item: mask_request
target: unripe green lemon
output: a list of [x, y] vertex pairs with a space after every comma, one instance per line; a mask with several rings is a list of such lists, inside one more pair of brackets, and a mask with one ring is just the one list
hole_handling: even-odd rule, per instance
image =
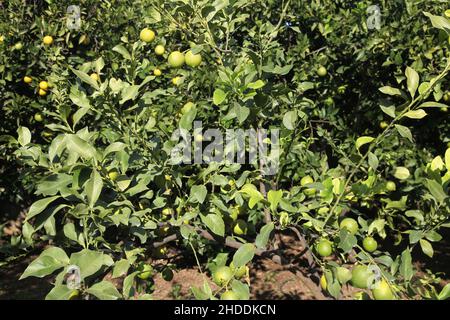
[[353, 267], [352, 271], [352, 275], [351, 282], [352, 286], [362, 289], [366, 289], [368, 287], [370, 279], [373, 273], [369, 270], [367, 266], [363, 265], [357, 265]]
[[201, 64], [202, 58], [200, 54], [193, 54], [191, 50], [188, 50], [185, 56], [185, 61], [188, 66], [192, 67], [196, 67]]
[[140, 40], [144, 42], [148, 43], [154, 40], [155, 36], [155, 32], [147, 28], [144, 28], [140, 33]]
[[392, 181], [388, 181], [386, 184], [386, 189], [389, 191], [395, 191], [396, 189], [396, 184]]
[[138, 270], [140, 273], [137, 274], [137, 277], [143, 280], [147, 280], [152, 274], [153, 273], [153, 269], [151, 265], [142, 263], [142, 264], [139, 265]]
[[185, 62], [185, 58], [183, 54], [179, 51], [173, 51], [175, 52], [171, 52], [168, 58], [168, 62], [171, 67], [178, 68], [182, 66]]
[[248, 267], [244, 265], [239, 267], [240, 268], [236, 268], [235, 269], [233, 261], [232, 263], [231, 261], [230, 266], [231, 270], [233, 271], [236, 278], [239, 279], [246, 275], [249, 269]]
[[156, 55], [163, 55], [165, 51], [165, 49], [163, 45], [157, 45], [154, 50]]
[[363, 239], [363, 247], [366, 251], [370, 252], [374, 252], [377, 248], [378, 244], [376, 240], [372, 237], [368, 236]]
[[222, 267], [217, 268], [213, 275], [213, 280], [217, 285], [222, 286], [223, 286], [229, 282], [233, 277], [233, 272], [230, 267], [226, 266], [222, 266]]
[[316, 250], [319, 255], [323, 257], [325, 257], [330, 256], [332, 252], [332, 248], [330, 243], [328, 240], [322, 239], [316, 245]]
[[394, 300], [394, 296], [392, 291], [388, 283], [383, 279], [384, 280], [379, 281], [372, 290], [372, 293], [376, 301], [377, 300]]
[[40, 122], [44, 121], [43, 120], [43, 118], [42, 114], [38, 113], [37, 112], [34, 116], [35, 121]]
[[347, 229], [352, 235], [356, 234], [359, 228], [357, 221], [352, 218], [346, 218], [341, 221], [340, 226], [341, 229]]
[[320, 279], [320, 285], [323, 290], [326, 291], [327, 287], [327, 282], [326, 278], [324, 274], [323, 273]]
[[324, 66], [320, 66], [317, 71], [317, 74], [321, 77], [323, 77], [327, 75], [327, 70]]
[[234, 291], [228, 290], [223, 293], [222, 294], [220, 298], [222, 300], [239, 300], [239, 297]]
[[381, 121], [379, 125], [381, 129], [384, 129], [388, 127], [388, 123], [385, 121]]

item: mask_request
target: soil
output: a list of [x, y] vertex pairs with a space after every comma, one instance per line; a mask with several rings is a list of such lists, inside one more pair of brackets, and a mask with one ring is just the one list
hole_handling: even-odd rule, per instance
[[[248, 280], [251, 285], [251, 299], [266, 299], [315, 300], [334, 299], [324, 293], [320, 287], [318, 273], [314, 274], [308, 266], [304, 248], [293, 234], [285, 233], [280, 238], [282, 246], [279, 252], [283, 254], [279, 259], [256, 257], [250, 267], [250, 276]], [[43, 248], [37, 248], [32, 252], [25, 254], [7, 262], [0, 262], [0, 300], [17, 299], [35, 300], [44, 299], [47, 293], [51, 290], [54, 277], [46, 277], [42, 279], [31, 277], [18, 281], [20, 276], [31, 261], [35, 259]], [[176, 256], [171, 260], [181, 267], [174, 274], [171, 281], [164, 280], [160, 274], [154, 277], [155, 289], [152, 295], [153, 299], [194, 299], [190, 287], [200, 286], [206, 278], [213, 290], [217, 287], [201, 273], [192, 256], [184, 256], [172, 248], [169, 256]], [[440, 283], [441, 287], [450, 282], [450, 243], [443, 241], [434, 245], [435, 255], [431, 260], [418, 250], [415, 251], [413, 257], [415, 261], [422, 261], [415, 266], [419, 269], [419, 275], [425, 275], [429, 270], [436, 273], [442, 279]], [[352, 299], [360, 289], [345, 285], [342, 289], [340, 299]], [[12, 220], [4, 226], [4, 230], [14, 234], [19, 226]], [[105, 275], [105, 280], [111, 281], [120, 288], [124, 279], [111, 279], [111, 274]], [[0, 240], [0, 259], [8, 246], [7, 242]], [[153, 263], [165, 265], [168, 260], [158, 260]], [[443, 234], [444, 239], [449, 239], [450, 232], [448, 231]]]

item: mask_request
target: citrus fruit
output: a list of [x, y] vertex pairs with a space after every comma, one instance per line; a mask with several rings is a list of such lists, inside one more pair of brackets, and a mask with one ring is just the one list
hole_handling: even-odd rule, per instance
[[140, 33], [140, 40], [144, 42], [148, 43], [154, 40], [155, 36], [155, 32], [147, 28], [144, 28]]
[[352, 274], [350, 270], [346, 268], [342, 267], [338, 267], [336, 268], [337, 272], [337, 278], [340, 283], [343, 284], [347, 282], [352, 278]]
[[163, 45], [157, 45], [154, 50], [155, 54], [158, 55], [163, 55], [165, 51], [165, 49]]
[[153, 74], [156, 76], [161, 76], [162, 73], [160, 69], [156, 68], [155, 70], [154, 68]]
[[324, 66], [320, 66], [317, 70], [317, 74], [321, 77], [323, 77], [327, 75], [327, 71], [325, 67]]
[[119, 176], [119, 172], [115, 169], [114, 169], [110, 171], [109, 170], [108, 175], [109, 179], [113, 181], [117, 180], [118, 176]]
[[323, 257], [325, 257], [330, 256], [332, 252], [332, 248], [330, 243], [328, 240], [322, 239], [316, 245], [316, 250], [319, 255]]
[[95, 81], [99, 81], [99, 75], [96, 73], [92, 73], [91, 75], [90, 73], [90, 78], [94, 80]]
[[324, 274], [323, 273], [320, 279], [320, 285], [323, 290], [326, 291], [327, 287], [327, 282], [326, 278]]
[[191, 67], [196, 67], [201, 64], [202, 58], [200, 54], [195, 54], [190, 50], [186, 52], [185, 59], [186, 64]]
[[2, 35], [0, 35], [0, 43], [1, 45], [4, 41], [4, 36]]
[[167, 216], [172, 215], [174, 214], [174, 210], [171, 208], [165, 208], [162, 210], [162, 214]]
[[24, 82], [28, 84], [32, 82], [32, 78], [28, 76], [25, 76], [23, 79]]
[[43, 90], [47, 90], [49, 86], [49, 85], [47, 81], [41, 81], [39, 84], [39, 88]]
[[366, 289], [368, 287], [371, 276], [372, 278], [372, 273], [368, 268], [367, 266], [363, 265], [357, 265], [353, 267], [352, 272], [351, 282], [352, 286], [362, 289]]
[[41, 89], [39, 89], [38, 94], [41, 96], [45, 96], [47, 93], [45, 90]]
[[220, 298], [222, 300], [239, 300], [239, 297], [234, 291], [228, 290], [223, 293], [222, 294]]
[[23, 44], [20, 42], [19, 42], [14, 45], [14, 49], [19, 50], [21, 50], [23, 48]]
[[388, 123], [385, 121], [381, 121], [379, 125], [381, 129], [384, 129], [388, 127]]
[[340, 226], [341, 229], [347, 229], [352, 235], [356, 234], [356, 233], [358, 230], [359, 229], [357, 221], [352, 218], [346, 218], [341, 221]]
[[182, 81], [180, 80], [182, 80], [181, 77], [177, 76], [172, 79], [172, 84], [177, 85], [181, 84]]
[[44, 121], [43, 120], [43, 118], [42, 114], [38, 113], [37, 112], [34, 116], [35, 121], [40, 122]]
[[383, 279], [375, 284], [374, 288], [372, 289], [372, 293], [376, 301], [377, 300], [394, 300], [394, 296], [392, 291], [388, 283]]
[[226, 266], [222, 266], [222, 267], [217, 268], [213, 275], [213, 280], [217, 285], [222, 286], [223, 286], [229, 282], [233, 277], [233, 272], [230, 267]]
[[444, 15], [448, 18], [450, 18], [450, 9], [447, 9], [444, 13]]
[[301, 186], [305, 186], [306, 185], [314, 182], [314, 181], [311, 176], [307, 175], [307, 176], [302, 177], [300, 182]]
[[236, 268], [235, 269], [233, 261], [232, 263], [231, 261], [230, 266], [230, 267], [233, 272], [235, 277], [239, 279], [246, 275], [249, 269], [248, 267], [244, 265], [239, 267], [240, 268]]
[[177, 68], [181, 67], [184, 63], [185, 62], [185, 58], [183, 54], [179, 51], [173, 51], [175, 52], [171, 52], [168, 58], [168, 62], [171, 67]]
[[392, 181], [388, 181], [386, 184], [386, 189], [389, 191], [395, 191], [396, 189], [396, 184]]
[[143, 264], [140, 264], [138, 268], [139, 274], [138, 272], [137, 277], [143, 280], [147, 280], [152, 274], [153, 273], [153, 269], [151, 265], [142, 263]]
[[239, 235], [243, 235], [247, 233], [247, 231], [248, 227], [246, 222], [244, 220], [238, 219], [235, 224], [233, 230], [234, 234]]
[[47, 35], [47, 37], [46, 35], [43, 39], [43, 43], [46, 45], [51, 45], [53, 43], [53, 39], [52, 36]]
[[363, 247], [366, 251], [370, 252], [374, 252], [377, 248], [377, 242], [373, 237], [369, 236], [363, 239]]
[[450, 102], [450, 92], [446, 92], [443, 97], [443, 100], [446, 102]]

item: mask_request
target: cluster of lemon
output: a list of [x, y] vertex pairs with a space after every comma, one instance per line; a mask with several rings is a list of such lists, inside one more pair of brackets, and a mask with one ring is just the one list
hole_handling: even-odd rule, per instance
[[[172, 51], [168, 56], [167, 61], [169, 65], [173, 68], [180, 68], [185, 64], [191, 67], [196, 67], [200, 65], [202, 61], [202, 58], [200, 54], [194, 54], [190, 49], [185, 53], [178, 51]], [[145, 27], [140, 33], [140, 40], [146, 43], [153, 42], [156, 36], [154, 31]], [[155, 54], [159, 56], [163, 56], [166, 51], [164, 46], [160, 44], [157, 44], [154, 49]], [[172, 84], [176, 85], [180, 84], [182, 79], [178, 75], [172, 79]], [[156, 76], [161, 76], [162, 72], [159, 68], [155, 68], [152, 73]]]

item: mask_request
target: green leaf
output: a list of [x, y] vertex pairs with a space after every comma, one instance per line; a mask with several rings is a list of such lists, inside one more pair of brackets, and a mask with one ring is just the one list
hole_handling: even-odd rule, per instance
[[432, 15], [432, 14], [428, 12], [424, 12], [424, 15], [428, 17], [431, 20], [433, 27], [449, 32], [450, 30], [450, 20], [446, 18], [445, 17]]
[[61, 285], [56, 285], [47, 295], [44, 300], [68, 300], [74, 290], [75, 289], [72, 289], [68, 288], [68, 286], [60, 284]]
[[26, 127], [20, 126], [17, 131], [18, 135], [18, 141], [21, 146], [25, 146], [29, 144], [31, 141], [31, 134], [30, 130]]
[[256, 89], [260, 89], [260, 88], [264, 87], [265, 84], [264, 81], [260, 80], [257, 80], [257, 81], [250, 83], [247, 85], [248, 88], [256, 90]]
[[126, 275], [130, 267], [131, 266], [129, 261], [126, 259], [122, 259], [118, 261], [114, 264], [114, 266], [112, 276], [112, 278], [117, 278]]
[[438, 300], [445, 300], [450, 298], [450, 283], [447, 283], [441, 291], [438, 296]]
[[395, 111], [395, 109], [396, 111], [395, 106], [391, 106], [387, 107], [383, 106], [380, 106], [380, 107], [384, 113], [388, 115], [393, 118], [397, 117], [396, 116]]
[[419, 109], [417, 110], [412, 110], [406, 113], [405, 116], [412, 119], [420, 119], [424, 118], [427, 114], [423, 109]]
[[192, 128], [192, 124], [196, 117], [197, 113], [197, 109], [194, 107], [187, 112], [181, 116], [179, 124], [180, 128], [187, 130], [191, 130]]
[[410, 174], [409, 170], [405, 167], [400, 166], [395, 168], [394, 175], [397, 179], [401, 180], [405, 180], [409, 178]]
[[257, 236], [255, 242], [256, 246], [261, 249], [264, 249], [266, 246], [269, 240], [271, 232], [272, 232], [275, 226], [273, 222], [270, 222], [261, 228], [260, 232]]
[[207, 190], [205, 186], [203, 185], [198, 185], [196, 186], [192, 186], [191, 189], [190, 194], [190, 198], [195, 200], [199, 203], [203, 203], [205, 199], [207, 194]]
[[404, 278], [406, 282], [410, 281], [413, 275], [412, 259], [409, 247], [402, 252], [401, 257], [401, 261], [400, 270], [399, 268], [400, 273]]
[[413, 142], [412, 134], [411, 133], [410, 129], [406, 127], [401, 125], [395, 124], [395, 126], [397, 130], [401, 136], [408, 139], [409, 141]]
[[112, 283], [108, 281], [102, 281], [100, 282], [95, 284], [86, 290], [86, 292], [95, 296], [99, 299], [102, 300], [116, 300], [122, 297], [122, 295], [120, 294]]
[[42, 252], [26, 269], [19, 279], [20, 280], [32, 276], [41, 278], [50, 274], [57, 270], [66, 266], [69, 264], [69, 259], [66, 254], [61, 248], [55, 247], [50, 247]]
[[61, 197], [59, 196], [55, 196], [51, 197], [39, 200], [32, 204], [29, 210], [25, 221], [27, 221], [40, 213], [47, 208], [48, 205], [52, 202]]
[[121, 99], [119, 102], [120, 104], [124, 104], [126, 102], [130, 100], [134, 100], [137, 96], [139, 92], [140, 86], [141, 85], [133, 85], [125, 87], [124, 87], [121, 92]]
[[283, 117], [283, 125], [289, 130], [293, 130], [295, 129], [298, 116], [297, 111], [288, 111]]
[[355, 236], [350, 233], [347, 229], [340, 229], [339, 236], [339, 242], [338, 247], [344, 251], [346, 253], [350, 252], [355, 245], [357, 244], [357, 240]]
[[427, 182], [426, 185], [428, 189], [432, 195], [436, 200], [439, 203], [437, 204], [442, 204], [448, 196], [443, 189], [443, 188], [439, 183], [434, 180], [426, 179]]
[[72, 68], [70, 68], [72, 71], [79, 79], [88, 84], [92, 87], [97, 90], [100, 90], [100, 88], [97, 82], [93, 79], [86, 73]]
[[430, 242], [424, 239], [420, 239], [419, 242], [423, 252], [432, 259], [434, 252], [432, 246]]
[[221, 216], [216, 214], [209, 214], [205, 216], [204, 215], [200, 215], [202, 222], [215, 234], [223, 237], [225, 233], [225, 225], [223, 220]]
[[245, 284], [238, 280], [234, 279], [233, 280], [231, 284], [232, 291], [236, 293], [239, 297], [240, 300], [249, 300], [250, 295], [249, 286], [246, 284]]
[[379, 161], [376, 155], [371, 152], [369, 152], [368, 155], [368, 162], [370, 166], [375, 172], [378, 167], [379, 163]]
[[408, 90], [412, 98], [414, 98], [416, 92], [419, 84], [419, 79], [420, 79], [418, 74], [415, 70], [408, 66], [406, 69], [405, 73], [407, 80], [407, 84]]
[[94, 251], [87, 249], [83, 249], [82, 251], [78, 252], [72, 254], [70, 258], [70, 264], [78, 266], [80, 269], [81, 274], [81, 278], [84, 279], [94, 274], [100, 270], [102, 266], [106, 265], [107, 266], [111, 266], [113, 263], [112, 259], [108, 256], [98, 251]]
[[67, 145], [67, 149], [71, 152], [73, 152], [87, 160], [88, 160], [92, 159], [95, 155], [95, 148], [88, 142], [82, 139], [76, 135], [75, 134], [71, 134], [66, 136]]
[[99, 173], [94, 169], [91, 174], [90, 178], [86, 183], [85, 188], [85, 192], [87, 196], [88, 201], [90, 208], [93, 208], [99, 197], [101, 193], [103, 186], [103, 182], [101, 177]]
[[251, 209], [260, 201], [264, 199], [264, 198], [262, 195], [256, 188], [253, 184], [246, 184], [241, 188], [240, 192], [247, 194], [249, 196], [250, 196], [249, 204], [249, 208]]
[[226, 93], [223, 90], [219, 89], [215, 89], [215, 90], [213, 94], [213, 102], [215, 105], [219, 105], [224, 101], [226, 97]]
[[384, 86], [384, 87], [379, 88], [379, 92], [380, 91], [385, 94], [393, 96], [401, 96], [402, 94], [402, 93], [399, 89], [388, 86]]
[[237, 268], [238, 268], [245, 265], [253, 259], [256, 249], [255, 245], [250, 243], [249, 243], [242, 245], [235, 253], [233, 257], [233, 265]]
[[359, 150], [361, 146], [365, 144], [370, 143], [375, 140], [373, 137], [366, 136], [362, 136], [357, 139], [355, 144], [357, 149], [358, 150]]
[[283, 191], [281, 190], [276, 190], [278, 191], [272, 190], [270, 190], [267, 195], [268, 202], [270, 203], [270, 207], [272, 211], [276, 211], [278, 205], [282, 197], [283, 193]]
[[122, 57], [128, 60], [131, 60], [131, 56], [127, 49], [122, 45], [120, 44], [112, 48], [112, 50], [122, 55]]

